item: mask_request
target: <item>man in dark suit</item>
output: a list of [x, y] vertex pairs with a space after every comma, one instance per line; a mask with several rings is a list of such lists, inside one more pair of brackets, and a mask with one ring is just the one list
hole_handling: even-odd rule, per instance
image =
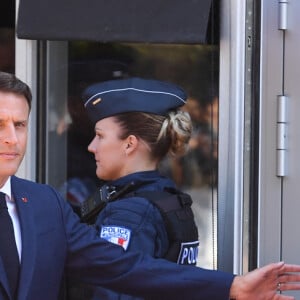
[[[226, 273], [182, 266], [162, 260], [148, 257], [138, 253], [125, 253], [122, 248], [101, 239], [95, 230], [81, 223], [70, 207], [54, 189], [47, 185], [39, 184], [19, 178], [14, 175], [17, 171], [25, 153], [31, 100], [31, 93], [28, 86], [11, 74], [0, 72], [0, 197], [4, 202], [3, 207], [7, 205], [13, 226], [17, 258], [20, 264], [16, 275], [11, 276], [13, 265], [6, 262], [6, 254], [0, 253], [0, 300], [14, 299], [23, 300], [57, 300], [65, 269], [68, 274], [91, 284], [104, 286], [122, 293], [132, 294], [150, 299], [230, 299], [294, 299], [290, 297], [278, 294], [278, 290], [300, 289], [300, 275], [286, 272], [300, 272], [300, 266], [281, 263], [271, 264], [241, 277]], [[12, 277], [18, 278], [14, 286], [8, 279]], [[7, 228], [0, 228], [0, 236], [7, 232]], [[7, 244], [2, 242], [2, 247]]]

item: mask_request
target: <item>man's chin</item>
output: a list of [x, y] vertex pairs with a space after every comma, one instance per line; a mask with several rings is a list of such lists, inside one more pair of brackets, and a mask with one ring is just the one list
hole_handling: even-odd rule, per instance
[[6, 165], [1, 165], [0, 175], [1, 179], [3, 177], [7, 177], [15, 175], [18, 170], [19, 166], [18, 164], [18, 166], [14, 165], [15, 166], [4, 164]]

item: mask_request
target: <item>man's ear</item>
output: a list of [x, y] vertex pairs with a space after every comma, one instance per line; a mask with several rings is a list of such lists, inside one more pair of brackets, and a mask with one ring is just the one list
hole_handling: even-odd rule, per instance
[[126, 139], [124, 143], [125, 143], [125, 150], [127, 156], [129, 154], [136, 150], [138, 144], [138, 140], [136, 136], [134, 135], [129, 135]]

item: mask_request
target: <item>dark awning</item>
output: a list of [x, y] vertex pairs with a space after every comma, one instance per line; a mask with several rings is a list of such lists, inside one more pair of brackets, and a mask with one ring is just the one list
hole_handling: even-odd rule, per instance
[[205, 43], [211, 4], [211, 0], [99, 0], [20, 0], [19, 10], [17, 24], [17, 37], [24, 39], [61, 40], [83, 40], [107, 42], [142, 42], [165, 43]]
[[15, 28], [15, 1], [9, 0], [1, 0], [0, 3], [0, 28]]

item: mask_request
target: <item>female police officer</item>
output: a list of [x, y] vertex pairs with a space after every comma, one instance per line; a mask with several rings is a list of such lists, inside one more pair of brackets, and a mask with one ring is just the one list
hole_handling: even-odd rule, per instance
[[[87, 149], [94, 154], [97, 166], [96, 175], [107, 183], [100, 188], [101, 202], [97, 206], [90, 208], [89, 203], [85, 203], [82, 211], [86, 220], [91, 221], [97, 211], [101, 210], [95, 221], [101, 237], [124, 248], [125, 251], [136, 250], [142, 251], [154, 257], [163, 257], [180, 264], [195, 265], [198, 251], [198, 233], [190, 206], [192, 202], [189, 196], [179, 191], [172, 180], [161, 175], [158, 170], [159, 163], [168, 154], [175, 155], [184, 155], [191, 135], [192, 127], [189, 115], [178, 108], [186, 103], [186, 94], [181, 88], [169, 83], [138, 78], [123, 79], [104, 82], [90, 86], [85, 92], [85, 105], [91, 119], [95, 124], [95, 137]], [[118, 295], [105, 289], [97, 288], [94, 293], [94, 299], [133, 299], [127, 295]]]
[[[166, 216], [150, 199], [150, 194], [156, 195], [158, 202], [165, 202], [164, 191], [180, 194], [177, 190], [173, 181], [162, 176], [158, 171], [158, 166], [160, 162], [167, 154], [180, 155], [184, 153], [191, 134], [192, 128], [189, 115], [179, 109], [186, 101], [185, 92], [177, 86], [164, 82], [135, 78], [109, 81], [92, 85], [84, 92], [84, 104], [90, 118], [95, 124], [95, 136], [87, 149], [94, 154], [97, 168], [96, 175], [107, 183], [100, 190], [101, 200], [105, 202], [104, 207], [97, 217], [96, 222], [101, 237], [122, 247], [125, 251], [136, 250], [142, 251], [154, 257], [162, 257], [185, 264], [194, 264], [197, 252], [197, 231], [193, 227], [192, 218], [181, 224], [173, 222], [171, 230], [185, 228], [192, 232], [191, 236], [186, 236], [184, 231], [174, 249], [170, 235], [170, 226], [164, 226], [170, 223]], [[97, 287], [94, 291], [94, 299], [132, 299], [127, 295], [120, 295]], [[88, 216], [90, 212], [90, 206], [86, 204], [83, 208], [83, 213]], [[97, 208], [92, 207], [92, 213], [97, 212]], [[190, 209], [187, 203], [186, 210]], [[174, 197], [170, 199], [175, 202]]]

